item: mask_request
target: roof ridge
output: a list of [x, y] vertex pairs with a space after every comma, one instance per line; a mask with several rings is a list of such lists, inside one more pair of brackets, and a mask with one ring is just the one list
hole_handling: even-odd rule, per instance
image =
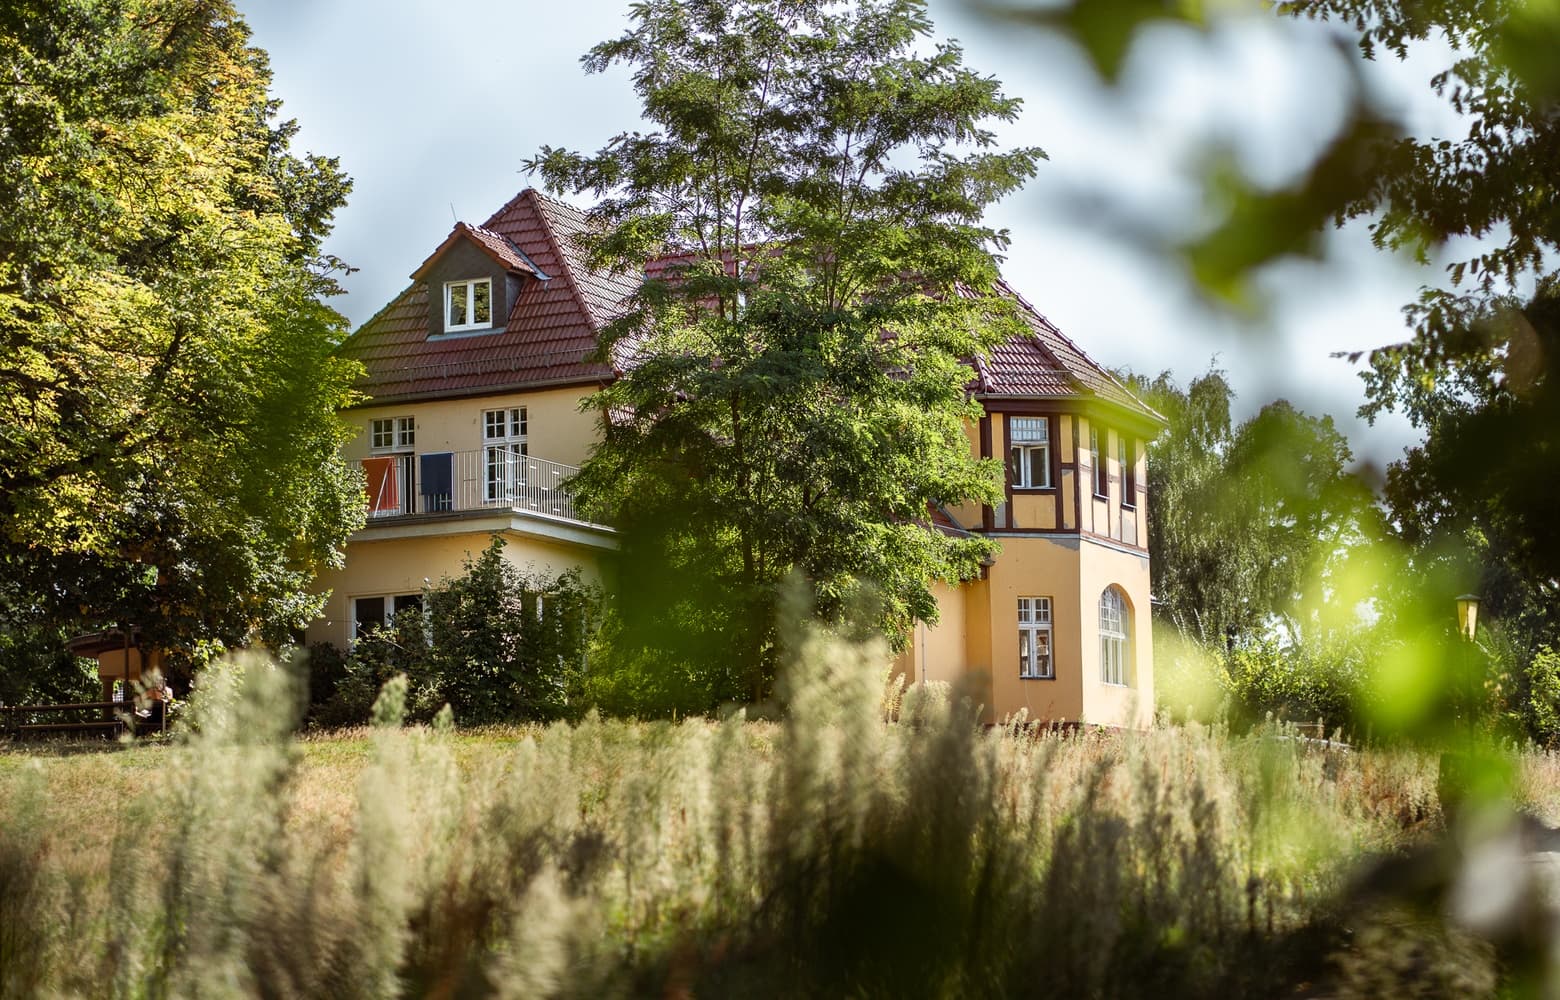
[[575, 275], [571, 255], [566, 254], [553, 222], [546, 209], [552, 206], [550, 200], [546, 199], [533, 187], [528, 187], [516, 198], [531, 195], [536, 213], [543, 223], [544, 233], [559, 262], [565, 280], [577, 307], [581, 310], [594, 331], [598, 333], [603, 325], [587, 301]]
[[540, 189], [533, 186], [528, 186], [516, 198], [529, 194], [536, 200], [551, 206], [577, 213], [583, 217], [588, 216], [588, 212], [569, 202], [550, 196]]
[[527, 187], [514, 196], [495, 212], [482, 224], [482, 228], [491, 230], [492, 225], [518, 202], [535, 189]]

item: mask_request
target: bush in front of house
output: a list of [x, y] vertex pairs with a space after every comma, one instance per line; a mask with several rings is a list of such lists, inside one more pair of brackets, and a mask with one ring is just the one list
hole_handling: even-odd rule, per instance
[[430, 721], [446, 703], [462, 725], [554, 720], [575, 713], [588, 650], [600, 613], [601, 593], [572, 569], [555, 576], [519, 568], [503, 557], [504, 540], [498, 535], [482, 554], [466, 561], [462, 575], [445, 579], [426, 589], [422, 607], [400, 611], [388, 627], [372, 629], [358, 638], [349, 655], [328, 643], [311, 647], [311, 723], [326, 727], [365, 724], [382, 685], [397, 674], [407, 677], [406, 714], [413, 721]]

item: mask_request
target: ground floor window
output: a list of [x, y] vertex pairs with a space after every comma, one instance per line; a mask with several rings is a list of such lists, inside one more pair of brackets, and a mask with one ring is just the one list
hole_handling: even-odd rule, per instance
[[1101, 680], [1107, 684], [1124, 685], [1128, 683], [1127, 667], [1129, 647], [1128, 616], [1126, 602], [1119, 588], [1112, 586], [1103, 591], [1100, 601], [1100, 621], [1099, 625], [1100, 645]]
[[395, 615], [410, 608], [421, 609], [423, 602], [422, 593], [365, 596], [352, 599], [352, 615], [349, 634], [354, 638], [376, 627], [388, 627], [393, 623]]
[[1051, 597], [1020, 597], [1018, 601], [1019, 657], [1020, 678], [1029, 679], [1048, 679], [1054, 677], [1054, 666], [1052, 656], [1052, 620]]

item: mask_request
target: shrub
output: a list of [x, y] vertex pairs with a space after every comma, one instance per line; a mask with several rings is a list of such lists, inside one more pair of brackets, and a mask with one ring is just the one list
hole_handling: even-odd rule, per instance
[[1365, 657], [1363, 640], [1346, 637], [1306, 644], [1283, 644], [1271, 637], [1223, 648], [1196, 642], [1163, 625], [1155, 633], [1156, 699], [1169, 719], [1209, 722], [1224, 718], [1240, 729], [1274, 718], [1296, 723], [1321, 722], [1327, 729], [1359, 730], [1362, 721], [1361, 702]]
[[486, 551], [464, 563], [464, 573], [426, 589], [421, 608], [402, 609], [387, 628], [374, 628], [359, 638], [348, 658], [332, 647], [311, 650], [311, 669], [318, 662], [318, 680], [311, 680], [312, 720], [323, 726], [363, 725], [382, 684], [401, 674], [409, 682], [405, 711], [413, 722], [428, 722], [447, 703], [462, 725], [551, 720], [578, 712], [589, 647], [597, 626], [602, 596], [572, 569], [554, 577], [519, 569], [503, 556], [503, 537], [496, 535]]

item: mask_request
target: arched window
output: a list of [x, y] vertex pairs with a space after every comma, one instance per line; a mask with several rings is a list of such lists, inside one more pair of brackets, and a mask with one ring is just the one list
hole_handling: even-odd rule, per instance
[[1100, 620], [1099, 624], [1101, 679], [1105, 684], [1124, 685], [1128, 683], [1129, 632], [1130, 618], [1128, 606], [1119, 587], [1111, 586], [1103, 591], [1100, 600]]

